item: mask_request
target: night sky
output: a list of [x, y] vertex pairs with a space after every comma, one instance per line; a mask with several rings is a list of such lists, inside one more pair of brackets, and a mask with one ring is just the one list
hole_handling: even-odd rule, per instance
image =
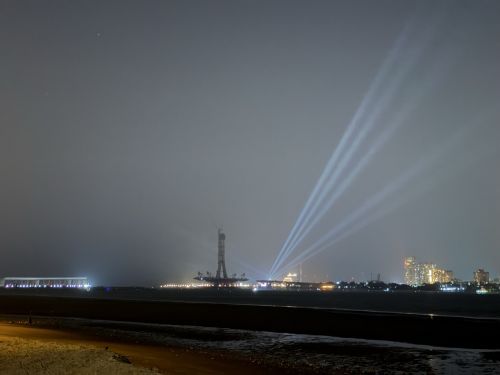
[[153, 285], [166, 281], [187, 281], [199, 271], [216, 270], [217, 225], [226, 231], [228, 273], [245, 272], [252, 280], [265, 277], [327, 162], [394, 45], [406, 30], [395, 64], [374, 97], [385, 105], [373, 128], [352, 161], [346, 173], [392, 121], [399, 126], [294, 254], [298, 254], [362, 203], [426, 155], [444, 150], [433, 164], [384, 204], [397, 203], [397, 207], [303, 264], [304, 279], [364, 280], [380, 272], [385, 281], [402, 281], [402, 258], [408, 254], [453, 270], [458, 278], [471, 280], [474, 268], [486, 268], [495, 278], [500, 272], [500, 1], [235, 1], [36, 1], [0, 0], [0, 276], [88, 276], [97, 285]]

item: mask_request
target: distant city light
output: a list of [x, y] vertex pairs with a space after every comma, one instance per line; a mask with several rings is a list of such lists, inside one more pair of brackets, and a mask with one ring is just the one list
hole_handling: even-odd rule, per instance
[[1, 279], [0, 280], [0, 286], [11, 289], [16, 288], [64, 288], [85, 289], [89, 290], [92, 286], [86, 277], [39, 277], [6, 277]]
[[425, 284], [446, 283], [451, 283], [454, 279], [453, 272], [450, 270], [440, 269], [436, 264], [428, 263], [417, 263], [415, 257], [410, 256], [404, 259], [404, 276], [406, 285], [416, 286]]
[[[161, 290], [162, 289], [186, 289], [205, 288], [214, 287], [213, 283], [167, 283], [160, 285]], [[247, 283], [239, 282], [241, 283], [237, 283], [233, 284], [234, 287], [243, 288], [250, 288], [254, 285]]]

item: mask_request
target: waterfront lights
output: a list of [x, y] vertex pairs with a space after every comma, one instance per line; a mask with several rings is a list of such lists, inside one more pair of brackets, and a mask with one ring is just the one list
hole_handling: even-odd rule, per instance
[[0, 280], [0, 286], [4, 286], [6, 288], [69, 288], [90, 289], [92, 284], [84, 277], [7, 277]]

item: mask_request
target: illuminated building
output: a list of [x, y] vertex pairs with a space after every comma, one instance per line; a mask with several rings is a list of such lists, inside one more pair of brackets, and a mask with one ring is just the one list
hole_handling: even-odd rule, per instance
[[425, 284], [448, 283], [453, 281], [453, 271], [439, 268], [436, 264], [430, 263], [417, 263], [415, 257], [406, 257], [404, 260], [404, 273], [405, 283], [408, 285], [417, 286]]
[[319, 289], [322, 291], [331, 291], [335, 289], [336, 287], [336, 285], [332, 282], [327, 282], [325, 283], [320, 283]]
[[284, 282], [294, 282], [298, 281], [297, 278], [297, 274], [295, 273], [288, 273], [283, 279]]
[[415, 257], [406, 257], [404, 260], [404, 276], [405, 284], [410, 285], [417, 285], [416, 264], [416, 262]]
[[489, 293], [488, 290], [483, 287], [479, 288], [481, 289], [476, 290], [476, 294], [485, 294]]
[[332, 282], [319, 282], [321, 283], [313, 282], [285, 281], [275, 280], [257, 280], [253, 290], [255, 291], [276, 290], [299, 291], [332, 291], [336, 289], [336, 285]]
[[475, 271], [474, 272], [474, 279], [475, 283], [480, 284], [490, 283], [489, 282], [489, 272], [487, 272], [483, 269], [479, 269]]
[[454, 281], [453, 271], [436, 268], [434, 272], [434, 282], [441, 283], [450, 283]]
[[435, 275], [437, 274], [436, 270], [437, 268], [436, 264], [426, 263], [421, 263], [417, 265], [418, 283], [418, 285], [427, 284], [431, 284], [435, 283]]
[[7, 288], [82, 288], [87, 289], [91, 287], [91, 286], [86, 277], [7, 277], [0, 280], [0, 286]]

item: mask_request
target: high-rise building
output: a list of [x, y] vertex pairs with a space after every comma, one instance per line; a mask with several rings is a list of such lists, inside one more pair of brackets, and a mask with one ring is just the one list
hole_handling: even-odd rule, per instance
[[446, 270], [439, 268], [436, 264], [430, 263], [417, 263], [415, 257], [405, 257], [404, 263], [405, 283], [408, 285], [417, 286], [425, 284], [446, 283], [453, 281], [453, 272], [450, 270]]
[[432, 284], [437, 283], [448, 283], [453, 281], [453, 273], [451, 270], [447, 270], [439, 268], [434, 264], [430, 264], [428, 269], [427, 270], [427, 276], [425, 279], [424, 283]]
[[435, 269], [438, 267], [434, 264], [428, 263], [421, 263], [417, 265], [417, 278], [418, 282], [417, 285], [428, 284], [433, 284], [434, 276], [435, 272], [436, 273]]
[[439, 277], [440, 277], [440, 283], [449, 283], [454, 281], [454, 275], [452, 270], [440, 270], [442, 271]]
[[489, 272], [487, 272], [483, 269], [479, 269], [475, 271], [474, 272], [474, 279], [475, 283], [480, 284], [484, 284], [489, 283]]
[[416, 262], [415, 257], [409, 256], [411, 257], [406, 257], [404, 260], [404, 276], [405, 284], [410, 285], [417, 285], [416, 280]]

